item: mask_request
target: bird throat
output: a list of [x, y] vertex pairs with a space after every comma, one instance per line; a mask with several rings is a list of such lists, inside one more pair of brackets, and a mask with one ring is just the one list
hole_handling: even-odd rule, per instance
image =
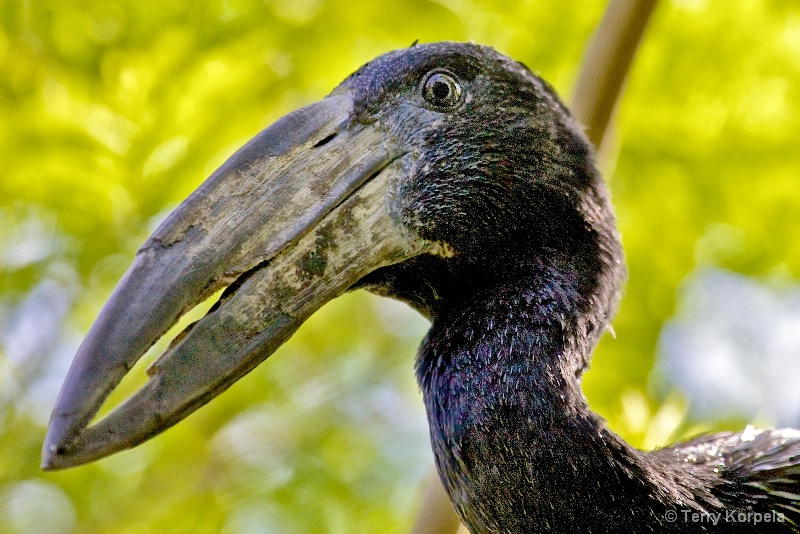
[[[561, 270], [543, 267], [531, 277], [484, 292], [457, 314], [437, 318], [421, 348], [417, 365], [431, 430], [432, 446], [441, 478], [462, 520], [475, 532], [529, 532], [555, 523], [579, 525], [583, 502], [606, 502], [609, 488], [624, 496], [633, 473], [638, 474], [637, 453], [604, 427], [601, 418], [590, 411], [580, 389], [580, 376], [605, 324], [606, 311], [585, 306], [572, 276]], [[613, 481], [599, 487], [597, 479]], [[613, 480], [621, 480], [619, 488], [614, 488]]]

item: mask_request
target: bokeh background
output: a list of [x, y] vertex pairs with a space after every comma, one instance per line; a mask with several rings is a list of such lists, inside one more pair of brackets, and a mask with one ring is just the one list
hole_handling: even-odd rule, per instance
[[[419, 489], [432, 461], [424, 412], [411, 367], [427, 323], [400, 304], [362, 293], [349, 294], [324, 307], [273, 357], [215, 401], [152, 442], [85, 467], [57, 473], [39, 472], [39, 453], [51, 406], [76, 347], [139, 245], [167, 213], [246, 140], [282, 114], [322, 97], [358, 66], [380, 53], [419, 41], [470, 40], [494, 46], [542, 74], [568, 99], [587, 43], [604, 10], [605, 2], [434, 0], [392, 2], [303, 0], [95, 1], [0, 0], [0, 531], [12, 533], [287, 532], [408, 532], [419, 504]], [[602, 166], [611, 185], [626, 249], [630, 281], [613, 331], [602, 340], [584, 384], [589, 402], [625, 439], [648, 448], [700, 431], [760, 424], [800, 425], [800, 79], [800, 4], [794, 0], [663, 0], [657, 7], [629, 77]], [[144, 381], [141, 365], [119, 396]]]

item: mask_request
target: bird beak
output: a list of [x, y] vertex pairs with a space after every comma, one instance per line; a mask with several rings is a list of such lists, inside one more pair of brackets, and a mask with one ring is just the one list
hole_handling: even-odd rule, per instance
[[[379, 123], [363, 124], [352, 120], [353, 102], [349, 93], [340, 92], [279, 119], [239, 150], [199, 187], [158, 228], [139, 251], [80, 346], [55, 405], [43, 449], [43, 469], [52, 470], [76, 466], [134, 446], [167, 429], [225, 390], [275, 351], [317, 309], [375, 269], [424, 253], [439, 253], [440, 247], [410, 234], [397, 223], [391, 212], [393, 189], [405, 173], [409, 158], [393, 149]], [[102, 404], [138, 359], [189, 310], [222, 288], [228, 288], [208, 314], [183, 332], [148, 369], [149, 379], [144, 386], [100, 421], [88, 426]]]

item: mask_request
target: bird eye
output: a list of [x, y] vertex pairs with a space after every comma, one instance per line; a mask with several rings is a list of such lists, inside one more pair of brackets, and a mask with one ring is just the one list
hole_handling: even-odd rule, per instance
[[456, 78], [452, 75], [446, 72], [437, 71], [429, 74], [425, 79], [422, 85], [422, 93], [424, 98], [428, 103], [437, 108], [445, 108], [452, 109], [460, 103], [462, 94], [462, 87]]

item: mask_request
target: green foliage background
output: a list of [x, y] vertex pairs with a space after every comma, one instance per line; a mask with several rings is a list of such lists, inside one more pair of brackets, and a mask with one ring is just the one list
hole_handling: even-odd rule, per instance
[[[280, 115], [324, 96], [349, 73], [376, 55], [415, 41], [472, 40], [493, 46], [532, 67], [568, 97], [586, 45], [606, 2], [426, 0], [387, 3], [358, 0], [47, 1], [0, 1], [0, 437], [0, 530], [9, 532], [98, 533], [190, 532], [407, 532], [412, 523], [420, 484], [431, 462], [423, 409], [412, 375], [413, 354], [426, 323], [400, 305], [363, 294], [348, 295], [323, 308], [280, 352], [223, 396], [163, 436], [132, 451], [68, 472], [40, 473], [38, 457], [49, 410], [75, 348], [137, 248], [161, 218], [240, 145]], [[792, 0], [664, 0], [658, 7], [628, 81], [606, 169], [627, 251], [630, 281], [612, 336], [604, 337], [585, 382], [587, 397], [617, 431], [637, 445], [654, 445], [698, 428], [682, 420], [682, 400], [648, 388], [659, 329], [674, 312], [677, 286], [697, 266], [712, 265], [763, 278], [800, 279], [800, 4]]]

